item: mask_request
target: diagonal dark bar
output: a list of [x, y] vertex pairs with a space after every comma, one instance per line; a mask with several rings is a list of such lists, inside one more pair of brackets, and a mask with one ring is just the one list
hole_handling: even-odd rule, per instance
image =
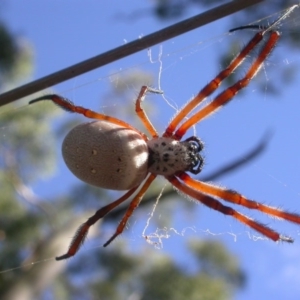
[[265, 1], [263, 0], [236, 0], [217, 7], [196, 16], [180, 22], [161, 30], [146, 36], [142, 38], [131, 42], [109, 51], [69, 67], [12, 90], [4, 93], [0, 95], [0, 106], [4, 105], [49, 87], [77, 76], [110, 63], [117, 60], [130, 55], [177, 36], [224, 17], [246, 8], [246, 7]]

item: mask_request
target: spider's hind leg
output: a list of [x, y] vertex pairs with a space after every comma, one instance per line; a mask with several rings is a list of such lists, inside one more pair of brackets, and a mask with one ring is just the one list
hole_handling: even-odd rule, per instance
[[274, 241], [283, 241], [291, 243], [293, 242], [293, 239], [287, 236], [282, 235], [265, 225], [244, 215], [230, 207], [224, 205], [218, 200], [210, 196], [204, 191], [197, 190], [179, 181], [175, 176], [172, 176], [167, 178], [170, 183], [180, 191], [185, 194], [198, 201], [208, 207], [212, 209], [234, 218], [244, 224], [255, 230], [265, 236]]
[[135, 187], [130, 190], [121, 197], [113, 202], [105, 206], [100, 209], [91, 217], [84, 223], [79, 227], [72, 241], [66, 254], [56, 257], [56, 260], [61, 260], [69, 258], [75, 255], [76, 254], [83, 243], [88, 233], [90, 227], [95, 224], [98, 220], [102, 218], [108, 213], [116, 207], [125, 201], [136, 191], [138, 187]]
[[300, 224], [300, 214], [292, 213], [270, 206], [261, 203], [247, 198], [241, 194], [235, 191], [204, 182], [193, 179], [187, 173], [182, 173], [177, 176], [185, 183], [185, 184], [194, 189], [202, 193], [207, 194], [213, 196], [231, 203], [243, 206], [249, 209], [254, 209], [262, 212], [270, 216], [285, 220], [292, 222], [296, 224]]

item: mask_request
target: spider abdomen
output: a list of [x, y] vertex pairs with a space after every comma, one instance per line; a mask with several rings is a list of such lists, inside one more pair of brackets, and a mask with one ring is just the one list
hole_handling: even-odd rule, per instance
[[72, 129], [65, 138], [62, 147], [62, 153], [66, 164], [75, 176], [83, 181], [92, 185], [108, 189], [119, 190], [128, 190], [140, 184], [147, 175], [148, 159], [148, 148], [146, 143], [140, 134], [133, 130], [128, 128], [122, 127], [112, 123], [104, 121], [93, 122], [81, 124]]

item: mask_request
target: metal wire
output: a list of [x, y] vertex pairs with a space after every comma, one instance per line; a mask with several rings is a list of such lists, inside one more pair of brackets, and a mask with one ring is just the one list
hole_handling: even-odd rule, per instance
[[0, 95], [0, 106], [7, 104], [44, 89], [72, 78], [115, 61], [122, 58], [130, 55], [177, 36], [202, 26], [246, 8], [246, 7], [265, 1], [263, 0], [236, 0], [219, 6], [196, 16], [180, 22], [161, 30], [146, 36], [142, 38], [131, 42], [109, 51], [69, 67], [12, 90], [4, 93]]

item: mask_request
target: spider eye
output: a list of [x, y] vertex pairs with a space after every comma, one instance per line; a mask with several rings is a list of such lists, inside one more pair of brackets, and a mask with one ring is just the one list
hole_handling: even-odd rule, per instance
[[197, 145], [192, 142], [190, 142], [190, 144], [188, 148], [189, 151], [194, 152], [199, 152], [198, 148], [199, 148]]

